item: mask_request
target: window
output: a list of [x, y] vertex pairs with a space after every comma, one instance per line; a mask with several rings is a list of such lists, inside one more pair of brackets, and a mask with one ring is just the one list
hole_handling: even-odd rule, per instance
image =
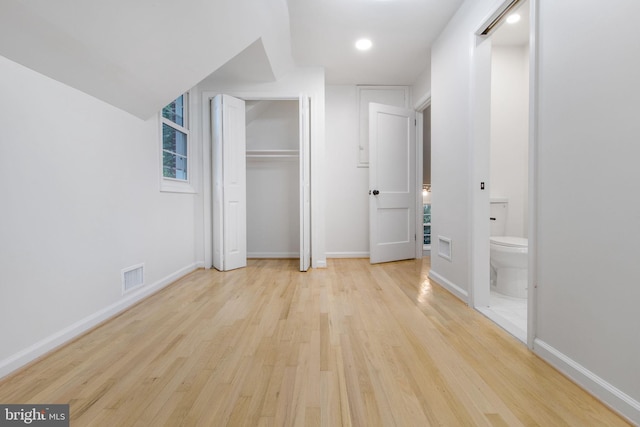
[[161, 166], [162, 170], [161, 191], [194, 192], [190, 184], [190, 177], [191, 173], [189, 161], [191, 157], [188, 124], [188, 94], [183, 94], [162, 109], [161, 116]]
[[184, 181], [188, 181], [188, 131], [185, 125], [186, 114], [185, 95], [182, 95], [162, 109], [162, 147], [163, 169], [163, 177], [173, 179]]

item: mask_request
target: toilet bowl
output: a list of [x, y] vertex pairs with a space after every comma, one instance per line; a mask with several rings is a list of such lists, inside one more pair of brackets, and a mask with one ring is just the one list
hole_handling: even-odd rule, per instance
[[492, 236], [490, 239], [490, 262], [491, 266], [495, 271], [495, 290], [505, 295], [520, 298], [527, 298], [528, 241], [526, 238], [505, 236]]

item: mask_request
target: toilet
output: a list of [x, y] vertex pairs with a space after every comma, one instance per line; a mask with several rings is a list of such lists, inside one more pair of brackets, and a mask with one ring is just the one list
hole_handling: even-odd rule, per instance
[[506, 218], [508, 203], [505, 199], [491, 200], [491, 227], [490, 248], [491, 282], [492, 289], [504, 295], [519, 298], [527, 298], [528, 241], [525, 237], [505, 236], [506, 226]]

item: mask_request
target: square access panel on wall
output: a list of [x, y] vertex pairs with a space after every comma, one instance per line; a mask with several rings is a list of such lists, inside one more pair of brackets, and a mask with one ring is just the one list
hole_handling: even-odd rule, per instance
[[448, 260], [451, 261], [451, 255], [452, 251], [451, 246], [451, 239], [446, 237], [440, 236], [438, 236], [438, 245], [437, 252], [439, 256]]

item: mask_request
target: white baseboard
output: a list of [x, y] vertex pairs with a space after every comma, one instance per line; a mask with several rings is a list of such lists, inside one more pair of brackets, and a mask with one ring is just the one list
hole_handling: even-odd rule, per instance
[[0, 378], [4, 377], [50, 351], [66, 343], [106, 320], [117, 315], [141, 300], [158, 291], [196, 269], [198, 265], [194, 263], [181, 269], [174, 273], [152, 284], [143, 286], [128, 294], [115, 303], [100, 310], [45, 338], [22, 350], [0, 361]]
[[536, 338], [534, 341], [533, 351], [546, 361], [604, 403], [634, 424], [640, 425], [640, 403], [633, 398], [598, 376], [556, 349], [540, 339]]
[[326, 254], [327, 258], [369, 258], [371, 254], [367, 251], [365, 252], [327, 252]]
[[316, 259], [312, 258], [312, 267], [315, 268], [327, 268], [327, 260], [326, 258]]
[[300, 258], [300, 252], [247, 252], [247, 258], [254, 258], [279, 259]]
[[442, 276], [435, 272], [431, 269], [428, 274], [429, 279], [433, 280], [437, 283], [442, 286], [450, 292], [466, 303], [468, 303], [468, 292], [446, 279]]

